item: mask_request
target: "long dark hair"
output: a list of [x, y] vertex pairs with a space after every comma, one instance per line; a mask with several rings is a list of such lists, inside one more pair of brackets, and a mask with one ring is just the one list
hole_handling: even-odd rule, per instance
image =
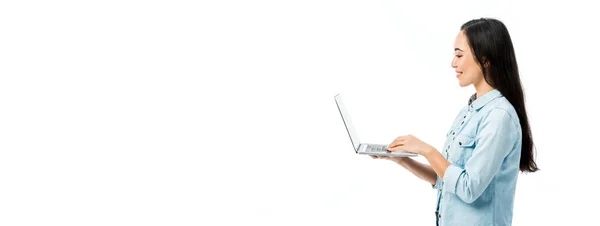
[[522, 146], [520, 162], [520, 170], [523, 172], [534, 172], [539, 170], [534, 160], [534, 145], [525, 106], [525, 100], [517, 64], [514, 48], [508, 31], [505, 25], [499, 20], [490, 18], [481, 18], [469, 21], [461, 26], [461, 30], [464, 31], [475, 58], [482, 69], [485, 81], [500, 92], [514, 107], [520, 121], [522, 133]]

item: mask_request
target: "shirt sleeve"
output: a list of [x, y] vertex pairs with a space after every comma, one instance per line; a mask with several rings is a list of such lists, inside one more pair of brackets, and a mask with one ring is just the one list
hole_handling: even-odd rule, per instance
[[443, 189], [448, 192], [456, 194], [462, 200], [468, 203], [472, 203], [480, 196], [490, 183], [494, 176], [498, 173], [505, 158], [514, 148], [520, 138], [521, 131], [514, 122], [506, 111], [502, 109], [494, 109], [489, 114], [481, 123], [479, 127], [479, 131], [475, 139], [475, 145], [472, 155], [463, 168], [452, 164], [448, 167], [444, 175]]
[[442, 181], [440, 177], [436, 174], [436, 181], [434, 185], [432, 185], [433, 190], [434, 189], [438, 189], [441, 188]]

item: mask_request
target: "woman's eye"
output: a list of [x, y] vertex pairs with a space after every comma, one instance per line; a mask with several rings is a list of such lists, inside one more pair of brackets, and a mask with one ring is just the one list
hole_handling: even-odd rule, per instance
[[463, 56], [461, 55], [455, 55], [456, 57], [461, 58]]

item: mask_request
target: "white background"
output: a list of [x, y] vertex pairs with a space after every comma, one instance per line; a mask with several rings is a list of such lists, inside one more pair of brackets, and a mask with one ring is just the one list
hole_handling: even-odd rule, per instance
[[496, 17], [505, 23], [513, 39], [526, 96], [540, 172], [519, 175], [513, 218], [513, 225], [587, 225], [597, 221], [597, 182], [599, 119], [597, 83], [599, 43], [597, 6], [576, 1], [523, 3], [516, 1], [328, 1], [118, 1], [3, 1], [0, 5], [0, 225], [434, 225], [435, 193], [431, 186], [393, 163], [354, 154], [332, 96], [341, 92], [362, 141], [387, 144], [399, 135], [412, 134], [440, 149], [452, 121], [475, 89], [459, 87], [450, 64], [453, 56], [453, 41], [462, 23], [478, 17]]

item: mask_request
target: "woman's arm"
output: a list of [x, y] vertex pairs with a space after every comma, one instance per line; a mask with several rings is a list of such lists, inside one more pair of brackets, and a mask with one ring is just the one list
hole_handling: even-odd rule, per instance
[[[441, 153], [431, 146], [423, 142], [417, 138], [411, 135], [401, 136], [395, 139], [387, 148], [388, 151], [397, 151], [402, 149], [409, 152], [420, 154], [426, 158], [430, 165], [419, 163], [411, 159], [412, 160], [408, 167], [410, 168], [405, 167], [418, 176], [435, 186], [438, 178], [443, 179], [447, 168], [450, 164], [442, 155]], [[421, 177], [423, 172], [427, 172], [425, 177]], [[422, 168], [428, 168], [426, 170]]]
[[[521, 135], [518, 124], [514, 122], [509, 114], [506, 110], [498, 109], [494, 109], [483, 119], [478, 129], [478, 133], [475, 138], [476, 145], [473, 150], [472, 154], [463, 166], [451, 164], [445, 159], [439, 151], [415, 137], [411, 135], [403, 136], [397, 138], [389, 146], [386, 150], [393, 151], [404, 150], [408, 152], [420, 154], [425, 157], [434, 170], [443, 182], [443, 189], [447, 192], [455, 194], [465, 202], [470, 203], [478, 199], [500, 170], [505, 159], [513, 150], [519, 151], [519, 139]], [[509, 163], [513, 167], [518, 167], [519, 161]]]
[[437, 184], [436, 183], [436, 172], [432, 168], [430, 165], [424, 164], [413, 159], [409, 158], [401, 158], [403, 159], [397, 162], [397, 163], [411, 172], [416, 176], [428, 182], [433, 185]]
[[411, 158], [405, 157], [372, 157], [377, 158], [388, 159], [400, 165], [411, 172], [416, 176], [423, 180], [428, 182], [433, 185], [437, 184], [436, 183], [436, 173], [430, 165], [424, 164]]
[[442, 155], [440, 152], [435, 149], [435, 148], [432, 147], [426, 151], [425, 150], [422, 154], [428, 161], [431, 165], [430, 167], [440, 178], [444, 178], [445, 173], [450, 164]]

